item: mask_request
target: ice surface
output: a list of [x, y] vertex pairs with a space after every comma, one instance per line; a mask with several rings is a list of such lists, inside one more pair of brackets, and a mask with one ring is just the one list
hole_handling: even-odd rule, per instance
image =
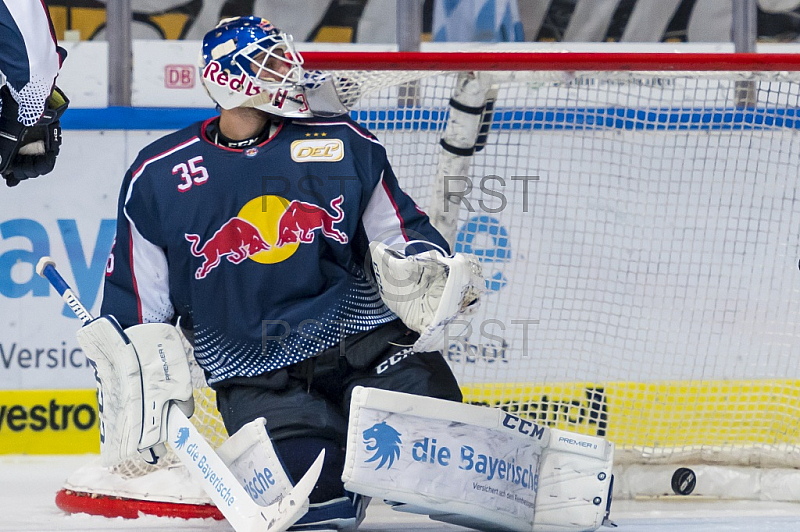
[[[136, 530], [140, 532], [170, 531], [227, 532], [232, 530], [227, 522], [210, 520], [183, 520], [171, 518], [144, 517], [134, 520], [113, 519], [84, 515], [69, 515], [60, 511], [54, 504], [54, 497], [66, 476], [95, 456], [0, 456], [0, 531], [28, 532], [33, 531], [105, 531]], [[612, 519], [620, 526], [615, 529], [601, 527], [600, 531], [634, 532], [800, 532], [800, 504], [782, 503], [730, 502], [681, 498], [658, 501], [616, 501], [612, 507]], [[399, 513], [377, 501], [368, 508], [367, 517], [359, 530], [363, 532], [406, 532], [410, 531], [443, 532], [467, 529], [438, 523], [423, 517]]]

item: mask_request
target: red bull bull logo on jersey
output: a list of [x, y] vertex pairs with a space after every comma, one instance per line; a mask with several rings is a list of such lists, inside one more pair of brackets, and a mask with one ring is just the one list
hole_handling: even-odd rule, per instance
[[257, 228], [251, 223], [236, 216], [227, 222], [204, 244], [200, 246], [200, 236], [195, 234], [185, 234], [185, 239], [191, 243], [190, 252], [196, 257], [201, 257], [205, 260], [195, 273], [195, 279], [204, 279], [211, 270], [220, 264], [222, 257], [226, 257], [228, 261], [234, 264], [239, 264], [247, 258], [261, 251], [269, 250], [270, 246], [264, 239]]
[[329, 203], [335, 214], [331, 214], [323, 208], [313, 204], [296, 200], [292, 201], [279, 220], [278, 229], [278, 239], [275, 245], [279, 247], [293, 243], [310, 243], [314, 241], [315, 235], [315, 230], [319, 229], [324, 236], [343, 244], [349, 242], [346, 234], [334, 228], [334, 224], [344, 219], [344, 213], [341, 206], [344, 196], [340, 195]]
[[236, 216], [228, 220], [203, 244], [198, 234], [185, 233], [185, 238], [190, 244], [190, 252], [194, 257], [203, 258], [202, 264], [195, 271], [195, 279], [203, 279], [225, 259], [232, 264], [239, 264], [248, 259], [264, 264], [273, 264], [288, 259], [300, 245], [314, 243], [318, 232], [322, 237], [341, 244], [348, 243], [348, 235], [334, 226], [345, 218], [341, 205], [344, 198], [340, 195], [329, 203], [330, 210], [312, 203], [295, 200], [291, 202], [279, 196], [262, 196], [249, 201]]

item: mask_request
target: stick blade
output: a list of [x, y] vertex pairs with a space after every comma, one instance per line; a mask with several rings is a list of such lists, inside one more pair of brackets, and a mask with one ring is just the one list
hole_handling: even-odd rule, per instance
[[308, 510], [308, 497], [316, 485], [323, 466], [325, 450], [323, 449], [309, 469], [299, 482], [279, 501], [263, 509], [261, 514], [267, 524], [266, 530], [273, 532], [283, 532], [305, 515]]

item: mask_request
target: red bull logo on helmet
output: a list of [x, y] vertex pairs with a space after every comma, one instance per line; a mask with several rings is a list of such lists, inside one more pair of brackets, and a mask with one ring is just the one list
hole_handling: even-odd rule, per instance
[[265, 31], [269, 32], [275, 30], [275, 28], [272, 23], [268, 20], [262, 18], [258, 24], [258, 28], [259, 27]]
[[335, 226], [345, 218], [341, 205], [344, 199], [342, 195], [332, 200], [327, 209], [313, 203], [296, 200], [290, 201], [279, 196], [268, 195], [255, 198], [247, 203], [236, 216], [227, 221], [204, 243], [198, 234], [186, 233], [185, 238], [190, 245], [190, 253], [195, 257], [204, 259], [194, 274], [196, 279], [203, 279], [223, 263], [223, 259], [232, 264], [239, 264], [248, 259], [264, 264], [278, 263], [291, 257], [301, 244], [312, 244], [318, 236], [345, 245], [349, 240], [347, 234]]
[[230, 90], [243, 93], [248, 96], [256, 96], [263, 90], [252, 82], [247, 74], [243, 72], [237, 76], [231, 74], [222, 68], [221, 64], [217, 61], [211, 61], [205, 67], [202, 73], [202, 77], [218, 85], [229, 88]]
[[[202, 72], [202, 78], [209, 81], [214, 84], [225, 89], [242, 94], [246, 97], [254, 97], [259, 96], [259, 102], [269, 102], [279, 109], [283, 108], [289, 93], [286, 89], [280, 88], [273, 92], [260, 87], [252, 81], [249, 75], [243, 72], [238, 75], [234, 75], [223, 69], [221, 64], [217, 61], [211, 61], [205, 67]], [[296, 96], [296, 100], [303, 102], [304, 95], [301, 94]]]

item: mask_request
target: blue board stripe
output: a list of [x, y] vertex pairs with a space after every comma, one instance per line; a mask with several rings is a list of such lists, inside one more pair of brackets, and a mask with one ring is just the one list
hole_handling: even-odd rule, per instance
[[[582, 130], [605, 129], [640, 130], [735, 130], [781, 128], [800, 129], [800, 110], [788, 108], [763, 108], [741, 109], [732, 108], [692, 109], [636, 109], [616, 107], [588, 108], [499, 109], [495, 111], [492, 130]], [[74, 130], [175, 130], [216, 115], [216, 111], [209, 108], [144, 108], [111, 107], [100, 109], [69, 109], [62, 118], [62, 128]], [[441, 128], [447, 117], [448, 109], [410, 108], [405, 109], [361, 110], [351, 112], [352, 118], [372, 131], [391, 130], [416, 130], [423, 131]]]

